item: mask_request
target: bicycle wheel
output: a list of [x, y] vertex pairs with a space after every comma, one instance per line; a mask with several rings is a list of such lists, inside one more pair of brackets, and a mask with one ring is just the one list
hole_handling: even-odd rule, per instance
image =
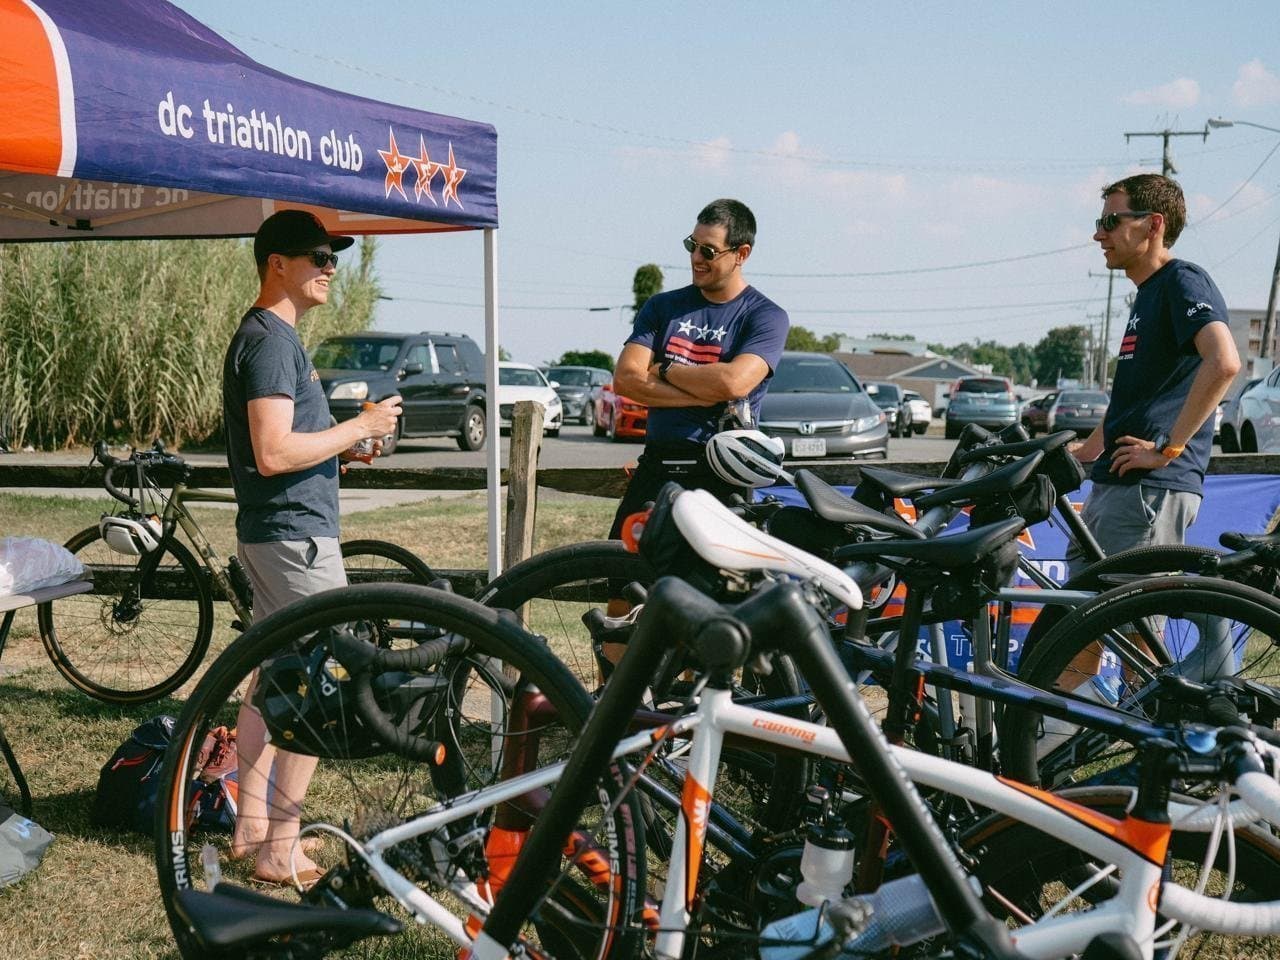
[[[1198, 571], [1203, 558], [1223, 555], [1223, 551], [1191, 545], [1168, 544], [1135, 548], [1111, 555], [1089, 566], [1063, 584], [1063, 589], [1101, 593], [1117, 585], [1115, 578], [1127, 575], [1150, 576]], [[1071, 608], [1060, 605], [1046, 605], [1037, 615], [1024, 639], [1020, 657], [1028, 657], [1040, 643], [1040, 639], [1069, 614]]]
[[[38, 621], [45, 649], [56, 669], [74, 686], [94, 698], [110, 703], [129, 704], [157, 700], [178, 688], [191, 677], [206, 653], [212, 633], [213, 609], [210, 589], [201, 565], [183, 544], [170, 539], [160, 554], [131, 558], [112, 551], [95, 526], [75, 534], [65, 546], [85, 564], [96, 591], [58, 600], [39, 606]], [[193, 599], [173, 596], [178, 590], [194, 594]], [[151, 565], [154, 575], [143, 575], [144, 565]]]
[[[161, 775], [155, 855], [161, 892], [176, 940], [185, 956], [200, 956], [199, 947], [174, 906], [178, 890], [208, 886], [208, 859], [201, 856], [202, 845], [211, 844], [231, 881], [248, 882], [251, 867], [229, 859], [229, 838], [212, 834], [191, 817], [198, 808], [200, 751], [210, 730], [241, 723], [255, 714], [276, 745], [290, 744], [291, 753], [276, 753], [275, 785], [255, 791], [246, 742], [240, 745], [239, 817], [246, 818], [290, 802], [280, 765], [315, 758], [300, 816], [307, 826], [327, 825], [362, 841], [431, 810], [448, 809], [460, 796], [567, 756], [592, 704], [589, 696], [536, 639], [493, 611], [442, 591], [401, 584], [373, 584], [334, 590], [302, 600], [256, 624], [222, 654], [201, 679], [182, 713]], [[643, 829], [632, 797], [619, 797], [623, 773], [614, 767], [599, 782], [599, 804], [587, 809], [567, 844], [586, 854], [569, 864], [529, 922], [524, 934], [538, 955], [578, 958], [633, 955], [639, 948], [644, 879]], [[546, 791], [535, 791], [457, 819], [383, 852], [388, 863], [460, 918], [478, 928], [484, 890], [500, 887], [514, 851], [545, 802]], [[430, 666], [381, 673], [370, 683], [374, 698], [401, 740], [379, 739], [354, 703], [356, 680], [330, 656], [341, 642], [413, 648], [425, 637], [446, 645]], [[372, 906], [393, 913], [402, 913], [335, 833], [321, 827], [319, 848], [307, 851], [325, 875], [302, 899], [329, 905]], [[453, 956], [457, 948], [435, 928], [408, 923], [404, 940], [363, 944], [367, 956]], [[444, 761], [434, 766], [417, 758], [428, 740], [444, 744]]]
[[[1041, 689], [1071, 692], [1153, 720], [1161, 706], [1160, 676], [1184, 676], [1197, 681], [1235, 675], [1273, 685], [1280, 676], [1276, 645], [1280, 637], [1280, 604], [1268, 594], [1231, 581], [1194, 577], [1163, 577], [1118, 587], [1079, 607], [1042, 638], [1035, 651], [1019, 666], [1019, 679]], [[1132, 760], [1132, 749], [1101, 735], [1044, 717], [1032, 708], [1007, 709], [1001, 735], [1001, 755], [1005, 772], [1020, 779], [1055, 786], [1111, 775]], [[1138, 623], [1159, 640], [1160, 649], [1150, 650], [1139, 640]]]
[[[1015, 927], [1038, 918], [1101, 866], [1077, 848], [1024, 823], [996, 813], [973, 827], [961, 838], [961, 846], [974, 857], [975, 873], [984, 885], [984, 901], [995, 916]], [[1234, 876], [1229, 899], [1238, 902], [1258, 902], [1274, 899], [1275, 878], [1280, 870], [1280, 842], [1258, 829], [1236, 830]], [[1274, 938], [1233, 937], [1200, 931], [1187, 941], [1188, 957], [1273, 957]], [[1194, 888], [1208, 852], [1209, 835], [1174, 831], [1170, 844], [1168, 876], [1175, 882]], [[1061, 795], [1105, 815], [1122, 818], [1134, 791], [1120, 788], [1083, 787], [1062, 791]], [[1226, 891], [1228, 872], [1227, 844], [1224, 840], [1212, 866], [1204, 893], [1221, 898]], [[1073, 907], [1083, 909], [1115, 892], [1115, 881], [1109, 877], [1077, 899]]]
[[374, 582], [408, 582], [426, 586], [436, 579], [436, 575], [427, 564], [411, 551], [395, 543], [370, 539], [363, 539], [344, 542], [339, 545], [349, 585]]

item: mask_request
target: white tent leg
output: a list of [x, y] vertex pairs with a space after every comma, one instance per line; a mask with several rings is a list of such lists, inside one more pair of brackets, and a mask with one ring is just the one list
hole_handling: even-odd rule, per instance
[[497, 298], [496, 229], [485, 228], [484, 233], [484, 269], [486, 384], [486, 418], [488, 443], [486, 448], [488, 528], [488, 570], [490, 580], [498, 576], [502, 568], [502, 536], [501, 523], [504, 512], [500, 508], [500, 484], [501, 474], [499, 416], [497, 399], [499, 376], [499, 344]]

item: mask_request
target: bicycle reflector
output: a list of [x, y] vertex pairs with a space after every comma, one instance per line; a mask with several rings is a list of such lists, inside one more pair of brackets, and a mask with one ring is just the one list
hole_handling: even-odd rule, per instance
[[112, 550], [125, 556], [137, 556], [154, 551], [158, 547], [162, 534], [161, 525], [157, 519], [150, 517], [103, 515], [99, 523], [99, 533]]
[[621, 538], [628, 551], [634, 553], [639, 553], [639, 542], [651, 512], [650, 508], [627, 516], [622, 523]]

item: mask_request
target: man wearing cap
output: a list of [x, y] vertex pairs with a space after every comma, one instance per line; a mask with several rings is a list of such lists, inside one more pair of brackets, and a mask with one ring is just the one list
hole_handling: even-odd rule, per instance
[[[339, 252], [354, 244], [351, 237], [330, 235], [314, 213], [286, 209], [266, 218], [255, 235], [254, 252], [261, 283], [257, 300], [243, 318], [225, 356], [223, 374], [223, 405], [228, 463], [237, 499], [237, 554], [253, 586], [255, 619], [262, 619], [290, 602], [346, 583], [338, 537], [338, 461], [348, 459], [356, 442], [391, 435], [401, 411], [399, 397], [389, 398], [345, 422], [333, 424], [325, 394], [295, 327], [310, 308], [326, 303]], [[232, 857], [256, 856], [255, 879], [281, 883], [291, 877], [290, 855], [299, 831], [301, 803], [315, 765], [314, 758], [284, 752], [267, 743], [265, 725], [247, 695], [238, 719], [239, 803]], [[301, 851], [294, 865], [303, 885], [318, 878], [317, 866]], [[267, 810], [268, 778], [274, 787], [271, 808]]]

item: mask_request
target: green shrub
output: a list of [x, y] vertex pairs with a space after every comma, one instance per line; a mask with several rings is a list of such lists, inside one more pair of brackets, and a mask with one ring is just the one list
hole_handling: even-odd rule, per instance
[[[258, 279], [247, 243], [239, 240], [181, 240], [0, 245], [0, 433], [14, 446], [29, 444], [43, 448], [88, 444], [100, 438], [146, 444], [158, 436], [173, 444], [207, 439], [219, 432], [221, 417], [221, 367], [224, 353], [241, 317], [257, 295]], [[330, 303], [309, 313], [298, 331], [308, 346], [333, 333], [362, 331], [371, 325], [379, 291], [373, 268], [376, 242], [366, 237], [353, 264], [344, 264], [333, 281]]]

